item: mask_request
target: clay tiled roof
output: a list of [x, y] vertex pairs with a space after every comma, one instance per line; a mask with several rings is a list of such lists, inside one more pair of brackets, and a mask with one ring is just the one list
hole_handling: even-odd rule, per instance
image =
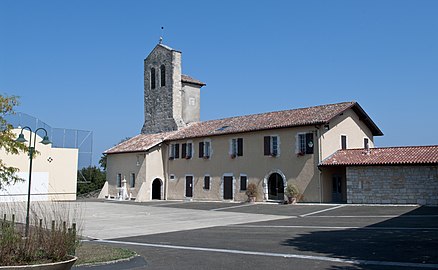
[[111, 148], [105, 151], [104, 154], [124, 153], [135, 152], [139, 152], [146, 151], [164, 141], [170, 135], [175, 132], [163, 132], [165, 133], [149, 134], [140, 134]]
[[203, 86], [207, 85], [206, 84], [202, 82], [187, 75], [182, 74], [181, 77], [181, 81], [184, 83], [189, 83], [198, 85]]
[[320, 166], [351, 166], [374, 165], [403, 165], [426, 164], [438, 164], [438, 145], [433, 146], [413, 146], [397, 147], [375, 148], [371, 148], [368, 152], [364, 149], [355, 149], [339, 150], [329, 157], [321, 162]]
[[298, 126], [315, 125], [323, 124], [327, 123], [335, 117], [350, 108], [356, 108], [357, 111], [363, 112], [363, 119], [367, 119], [370, 128], [375, 136], [382, 135], [381, 131], [377, 127], [364, 112], [357, 102], [345, 102], [343, 103], [331, 104], [298, 109], [273, 112], [235, 117], [228, 118], [195, 123], [187, 127], [180, 130], [168, 138], [171, 140], [228, 134], [272, 129], [283, 128]]
[[370, 129], [375, 137], [383, 134], [373, 121], [367, 115], [357, 102], [344, 102], [342, 103], [332, 104], [289, 110], [241, 116], [201, 122], [193, 123], [186, 127], [173, 132], [145, 135], [139, 135], [104, 152], [106, 154], [126, 152], [132, 152], [145, 151], [159, 143], [165, 141], [230, 134], [291, 127], [299, 126], [318, 125], [329, 123], [334, 118], [349, 109], [353, 109], [359, 117]]

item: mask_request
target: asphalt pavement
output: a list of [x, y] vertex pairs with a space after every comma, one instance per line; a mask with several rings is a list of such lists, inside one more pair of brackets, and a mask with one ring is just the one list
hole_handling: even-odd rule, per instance
[[[144, 204], [127, 204], [115, 202], [83, 202], [84, 230], [92, 239], [103, 244], [120, 246], [136, 251], [144, 261], [142, 265], [117, 265], [119, 269], [304, 269], [438, 269], [438, 207], [397, 206], [315, 205], [300, 204], [296, 205], [219, 203], [197, 202], [155, 202]], [[107, 265], [97, 269], [117, 269]]]

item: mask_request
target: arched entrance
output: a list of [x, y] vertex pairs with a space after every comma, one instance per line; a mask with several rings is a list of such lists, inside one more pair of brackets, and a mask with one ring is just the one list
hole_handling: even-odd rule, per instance
[[152, 182], [152, 199], [155, 200], [161, 200], [161, 197], [162, 183], [161, 179], [157, 178]]
[[282, 176], [278, 173], [272, 173], [269, 177], [267, 182], [268, 192], [268, 199], [271, 200], [284, 200], [284, 180]]

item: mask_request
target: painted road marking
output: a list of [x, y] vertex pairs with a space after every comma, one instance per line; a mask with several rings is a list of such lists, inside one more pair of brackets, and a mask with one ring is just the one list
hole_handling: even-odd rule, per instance
[[234, 227], [255, 228], [302, 228], [307, 229], [305, 228], [314, 229], [329, 229], [327, 230], [336, 229], [350, 229], [371, 230], [424, 230], [422, 231], [438, 230], [438, 228], [424, 227], [417, 227], [419, 228], [411, 227], [370, 227], [338, 226], [310, 226], [288, 225], [278, 225], [270, 226], [272, 225], [267, 226], [263, 225], [229, 225], [229, 227]]
[[308, 217], [315, 218], [425, 218], [438, 217], [438, 215], [369, 215], [353, 216], [349, 215], [346, 215], [342, 216], [310, 216]]
[[300, 217], [304, 217], [309, 216], [320, 213], [324, 212], [329, 211], [343, 207], [347, 206], [345, 205], [337, 205], [337, 206], [321, 210], [305, 214], [301, 215], [298, 216]]
[[254, 205], [256, 204], [240, 204], [238, 205], [233, 206], [218, 208], [212, 209], [209, 211], [217, 211], [229, 209], [244, 207]]
[[382, 261], [363, 260], [357, 259], [345, 259], [333, 257], [323, 256], [302, 255], [298, 254], [280, 253], [262, 252], [226, 249], [195, 247], [159, 244], [142, 243], [108, 240], [95, 240], [96, 242], [117, 244], [130, 245], [160, 248], [172, 249], [185, 250], [198, 251], [211, 252], [246, 255], [265, 256], [276, 257], [291, 258], [311, 260], [324, 261], [342, 263], [360, 265], [375, 265], [384, 266], [407, 267], [427, 268], [434, 269], [438, 269], [438, 264], [430, 264], [402, 262]]

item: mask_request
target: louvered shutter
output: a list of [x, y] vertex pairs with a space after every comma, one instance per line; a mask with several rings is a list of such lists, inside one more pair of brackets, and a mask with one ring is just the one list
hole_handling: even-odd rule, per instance
[[204, 156], [204, 142], [199, 142], [199, 158], [203, 158]]
[[265, 136], [264, 139], [264, 154], [265, 156], [269, 156], [271, 154], [270, 151], [270, 141], [271, 137], [269, 136]]
[[314, 152], [314, 146], [313, 133], [307, 133], [306, 136], [306, 154], [313, 154]]

